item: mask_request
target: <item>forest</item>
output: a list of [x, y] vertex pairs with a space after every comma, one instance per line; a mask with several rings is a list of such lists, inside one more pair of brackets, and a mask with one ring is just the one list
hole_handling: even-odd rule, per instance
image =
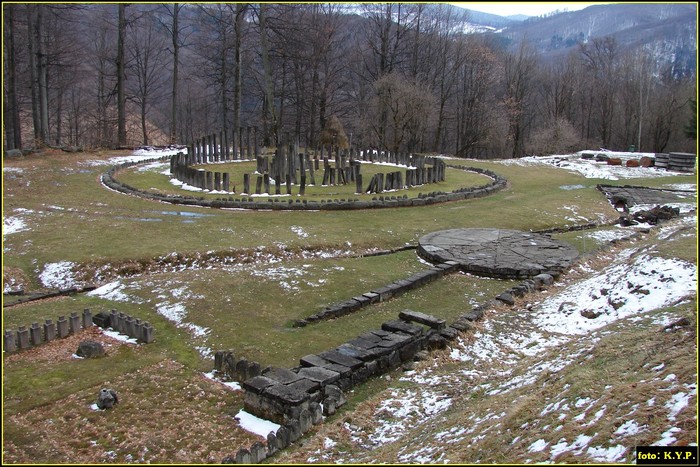
[[445, 4], [406, 3], [358, 4], [320, 3], [93, 4], [3, 3], [3, 113], [5, 149], [53, 147], [110, 148], [189, 143], [206, 134], [243, 127], [257, 127], [262, 146], [273, 147], [289, 134], [305, 147], [317, 147], [322, 129], [337, 116], [351, 145], [406, 152], [437, 153], [476, 158], [504, 158], [572, 152], [586, 147], [653, 152], [695, 151], [696, 79], [694, 66], [682, 69], [651, 46], [625, 46], [612, 36], [583, 37], [564, 53], [544, 55], [524, 36], [517, 39], [495, 32], [475, 32], [469, 28], [469, 11]]

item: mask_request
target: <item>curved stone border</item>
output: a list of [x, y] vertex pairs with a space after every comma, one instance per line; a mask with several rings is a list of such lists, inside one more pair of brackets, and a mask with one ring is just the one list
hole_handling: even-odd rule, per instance
[[427, 194], [419, 193], [416, 198], [410, 198], [406, 195], [400, 196], [378, 196], [369, 201], [338, 199], [316, 201], [300, 200], [283, 200], [276, 199], [263, 200], [253, 197], [238, 197], [218, 198], [211, 200], [200, 197], [158, 194], [133, 187], [117, 180], [115, 176], [119, 171], [137, 165], [156, 162], [164, 162], [174, 156], [163, 157], [133, 162], [127, 162], [111, 168], [101, 176], [102, 183], [107, 187], [121, 193], [128, 194], [156, 201], [182, 205], [224, 209], [273, 210], [347, 210], [389, 208], [432, 205], [438, 203], [484, 197], [501, 190], [507, 186], [507, 179], [489, 170], [474, 167], [447, 165], [447, 167], [482, 174], [494, 179], [491, 183], [481, 186], [457, 189], [451, 192], [431, 192]]

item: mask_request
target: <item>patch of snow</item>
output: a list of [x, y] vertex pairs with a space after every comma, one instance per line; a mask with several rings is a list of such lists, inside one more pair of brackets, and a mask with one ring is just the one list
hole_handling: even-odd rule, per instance
[[101, 331], [103, 334], [116, 340], [131, 344], [138, 344], [137, 338], [132, 338], [127, 335], [119, 333], [120, 332], [115, 331], [111, 328], [107, 329], [104, 329]]
[[677, 427], [671, 427], [666, 432], [662, 433], [660, 440], [655, 442], [650, 445], [653, 446], [667, 446], [671, 445], [678, 440], [673, 436], [674, 434], [683, 431]]
[[585, 451], [591, 458], [598, 462], [605, 463], [621, 462], [622, 461], [627, 450], [627, 448], [621, 445], [616, 445], [608, 448], [602, 447], [590, 447]]
[[209, 379], [225, 386], [231, 390], [237, 391], [242, 389], [239, 383], [234, 381], [223, 381], [219, 379], [215, 373], [215, 370], [207, 373], [203, 373], [203, 376]]
[[531, 444], [528, 448], [528, 452], [540, 452], [544, 450], [547, 447], [548, 443], [543, 439], [539, 439]]
[[64, 289], [72, 287], [76, 285], [76, 279], [71, 269], [77, 264], [67, 261], [62, 261], [55, 263], [47, 263], [39, 276], [42, 285], [48, 288], [59, 289]]
[[614, 433], [615, 435], [623, 437], [627, 436], [631, 436], [636, 434], [640, 432], [645, 428], [639, 426], [635, 420], [628, 420], [617, 429]]
[[301, 238], [307, 238], [310, 236], [309, 235], [302, 227], [298, 226], [291, 226], [291, 230]]
[[3, 236], [23, 231], [28, 230], [25, 220], [19, 217], [9, 217], [7, 218], [3, 218]]
[[143, 300], [131, 297], [124, 292], [127, 286], [119, 281], [115, 281], [96, 288], [85, 295], [90, 296], [97, 297], [112, 301], [137, 303], [143, 303]]
[[249, 413], [242, 409], [241, 409], [234, 418], [238, 421], [241, 427], [246, 430], [265, 438], [271, 432], [277, 432], [281, 425], [275, 423], [258, 417]]
[[681, 410], [688, 406], [689, 401], [691, 397], [697, 395], [697, 388], [695, 387], [689, 393], [680, 392], [673, 394], [671, 398], [664, 406], [669, 410], [668, 419], [671, 421], [675, 421], [676, 417]]

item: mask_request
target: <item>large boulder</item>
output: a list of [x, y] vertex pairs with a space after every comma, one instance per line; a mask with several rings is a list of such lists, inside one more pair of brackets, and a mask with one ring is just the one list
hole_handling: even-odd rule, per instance
[[105, 355], [105, 351], [103, 346], [101, 343], [93, 341], [81, 341], [75, 355], [85, 358], [96, 358], [101, 357]]

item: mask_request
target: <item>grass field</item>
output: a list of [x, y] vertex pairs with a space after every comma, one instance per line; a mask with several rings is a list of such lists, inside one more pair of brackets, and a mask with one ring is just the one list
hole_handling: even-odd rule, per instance
[[[187, 463], [218, 462], [256, 437], [238, 427], [233, 417], [242, 406], [242, 395], [202, 376], [213, 368], [213, 352], [225, 349], [266, 366], [294, 367], [301, 356], [333, 347], [392, 318], [407, 308], [452, 319], [512, 286], [512, 282], [455, 274], [390, 301], [366, 308], [344, 318], [295, 329], [292, 323], [335, 303], [428, 268], [411, 250], [384, 256], [364, 256], [370, 252], [416, 245], [420, 237], [436, 230], [475, 227], [533, 230], [567, 227], [591, 222], [610, 223], [619, 215], [595, 187], [599, 183], [640, 184], [659, 187], [672, 183], [695, 183], [694, 175], [615, 182], [591, 179], [556, 168], [518, 166], [472, 161], [465, 164], [491, 170], [509, 179], [509, 188], [486, 198], [419, 207], [358, 211], [288, 212], [220, 210], [162, 204], [109, 191], [98, 182], [106, 159], [128, 153], [48, 154], [5, 162], [3, 177], [3, 213], [7, 227], [9, 219], [22, 226], [3, 236], [3, 283], [20, 284], [29, 292], [48, 288], [42, 279], [53, 264], [68, 263], [68, 282], [110, 284], [120, 293], [107, 298], [86, 293], [3, 308], [3, 329], [12, 329], [90, 308], [93, 313], [113, 308], [154, 324], [156, 342], [139, 346], [111, 340], [106, 359], [75, 360], [76, 338], [3, 357], [3, 457], [8, 463], [117, 462]], [[123, 171], [120, 179], [144, 189], [187, 194], [170, 184], [163, 167]], [[657, 245], [655, 254], [697, 262], [694, 237], [676, 236]], [[118, 411], [96, 412], [90, 409], [101, 386], [112, 385], [124, 396]], [[380, 394], [389, 383], [378, 379], [350, 395], [352, 408]], [[606, 243], [576, 232], [557, 235], [587, 253]], [[488, 183], [484, 176], [449, 170], [447, 183], [464, 186]], [[315, 187], [308, 194], [321, 199], [339, 196]], [[452, 185], [421, 190], [451, 190]]]

